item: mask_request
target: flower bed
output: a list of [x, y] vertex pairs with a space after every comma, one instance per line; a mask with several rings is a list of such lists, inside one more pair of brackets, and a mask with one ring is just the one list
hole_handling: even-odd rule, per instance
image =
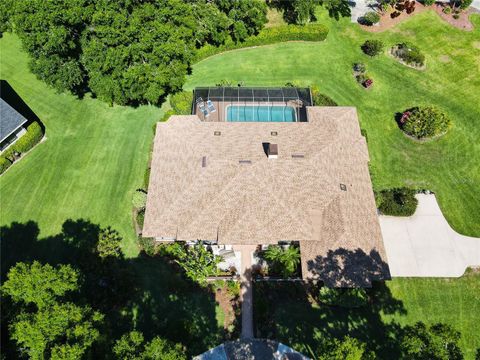
[[410, 44], [404, 43], [400, 43], [391, 48], [390, 54], [395, 58], [401, 63], [410, 67], [421, 70], [425, 69], [425, 55], [415, 46]]

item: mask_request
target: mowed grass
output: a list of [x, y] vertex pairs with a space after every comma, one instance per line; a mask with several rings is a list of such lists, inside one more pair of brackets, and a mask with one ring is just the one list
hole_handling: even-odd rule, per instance
[[119, 231], [124, 239], [124, 252], [131, 257], [138, 252], [131, 217], [131, 197], [134, 190], [142, 185], [143, 177], [153, 136], [153, 125], [161, 116], [162, 111], [155, 107], [144, 106], [137, 108], [109, 106], [99, 100], [88, 98], [80, 100], [71, 95], [57, 93], [35, 77], [28, 69], [28, 57], [21, 49], [20, 39], [10, 34], [5, 34], [0, 41], [0, 78], [7, 80], [45, 125], [47, 140], [37, 146], [29, 154], [0, 177], [1, 211], [1, 225], [7, 225], [14, 221], [23, 222], [30, 220], [37, 222], [42, 232], [41, 236], [56, 234], [66, 219], [84, 218], [103, 226], [110, 225]]
[[461, 333], [460, 345], [465, 354], [467, 359], [474, 359], [476, 349], [480, 349], [480, 330], [478, 332], [480, 316], [480, 273], [467, 272], [463, 277], [456, 279], [422, 279], [418, 278], [400, 279], [395, 279], [387, 284], [391, 291], [394, 298], [402, 301], [406, 311], [406, 315], [384, 315], [385, 321], [394, 321], [402, 325], [410, 324], [420, 321], [427, 322], [431, 324], [439, 322], [450, 324]]
[[[328, 18], [324, 12], [318, 11], [318, 21], [329, 25], [330, 31], [326, 41], [319, 43], [284, 43], [223, 53], [204, 60], [193, 66], [193, 72], [187, 83], [188, 88], [203, 85], [213, 85], [222, 80], [229, 80], [234, 83], [242, 82], [246, 85], [282, 85], [288, 82], [308, 85], [317, 84], [325, 94], [329, 95], [341, 105], [354, 106], [358, 109], [361, 126], [367, 133], [374, 187], [378, 189], [405, 185], [435, 191], [442, 210], [453, 229], [463, 234], [480, 237], [480, 20], [480, 16], [472, 16], [476, 31], [467, 32], [456, 29], [444, 22], [433, 11], [415, 15], [395, 28], [379, 34], [367, 33], [346, 19], [336, 22]], [[415, 105], [436, 105], [452, 118], [453, 124], [448, 134], [439, 139], [425, 143], [416, 142], [404, 136], [398, 128], [394, 118], [395, 114]], [[401, 65], [385, 53], [375, 58], [370, 58], [362, 53], [360, 46], [367, 39], [382, 39], [388, 47], [400, 42], [407, 41], [417, 45], [426, 56], [427, 70], [420, 71]], [[352, 65], [355, 61], [367, 64], [367, 71], [374, 81], [373, 87], [367, 91], [359, 86], [352, 75]]]

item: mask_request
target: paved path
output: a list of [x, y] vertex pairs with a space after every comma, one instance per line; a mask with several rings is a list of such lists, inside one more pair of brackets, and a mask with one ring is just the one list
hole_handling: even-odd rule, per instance
[[251, 273], [252, 255], [256, 248], [256, 245], [238, 245], [233, 247], [234, 251], [241, 251], [241, 278], [240, 276], [241, 283], [240, 300], [242, 304], [242, 324], [241, 339], [250, 339], [254, 338], [253, 321], [253, 303], [252, 288]]
[[394, 277], [458, 277], [462, 275], [468, 266], [480, 266], [480, 238], [469, 237], [458, 234], [449, 226], [440, 209], [434, 195], [417, 194], [419, 205], [414, 215], [406, 218], [402, 217], [380, 216], [380, 223], [391, 274]]
[[355, 23], [358, 22], [358, 18], [359, 18], [363, 16], [368, 12], [373, 10], [372, 9], [369, 5], [369, 1], [367, 0], [352, 0], [351, 2], [350, 0], [351, 14], [351, 22]]
[[475, 9], [480, 11], [480, 0], [473, 0], [472, 5], [471, 3], [471, 7], [475, 8]]

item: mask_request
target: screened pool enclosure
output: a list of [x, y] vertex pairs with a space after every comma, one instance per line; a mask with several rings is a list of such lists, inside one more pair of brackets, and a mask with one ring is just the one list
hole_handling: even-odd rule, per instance
[[310, 88], [284, 87], [195, 87], [192, 106], [192, 114], [196, 114], [201, 119], [205, 121], [253, 122], [303, 122], [307, 121], [306, 106], [313, 106]]

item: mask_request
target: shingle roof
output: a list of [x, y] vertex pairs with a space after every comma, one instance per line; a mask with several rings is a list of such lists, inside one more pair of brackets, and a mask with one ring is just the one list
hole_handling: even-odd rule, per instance
[[24, 117], [5, 101], [4, 99], [0, 98], [0, 142], [4, 140], [22, 125], [28, 121]]
[[[201, 122], [196, 116], [172, 116], [169, 121], [157, 125], [143, 236], [173, 238], [180, 240], [216, 240], [222, 244], [275, 244], [282, 240], [300, 241], [303, 278], [320, 278], [334, 286], [370, 285], [371, 277], [380, 278], [389, 274], [368, 169], [368, 151], [365, 140], [361, 135], [355, 108], [343, 107], [307, 107], [309, 122], [287, 123], [260, 123]], [[377, 268], [364, 272], [365, 261], [339, 261], [338, 273], [344, 262], [353, 275], [343, 274], [341, 279], [321, 271], [318, 266], [329, 254], [329, 250], [349, 250], [337, 256], [358, 258], [358, 248], [365, 254], [378, 253], [383, 265], [381, 276]], [[278, 159], [268, 159], [265, 152], [265, 143], [278, 143]], [[361, 271], [363, 282], [356, 276]], [[346, 191], [342, 190], [340, 184], [345, 185]], [[213, 135], [220, 130], [221, 135]]]

